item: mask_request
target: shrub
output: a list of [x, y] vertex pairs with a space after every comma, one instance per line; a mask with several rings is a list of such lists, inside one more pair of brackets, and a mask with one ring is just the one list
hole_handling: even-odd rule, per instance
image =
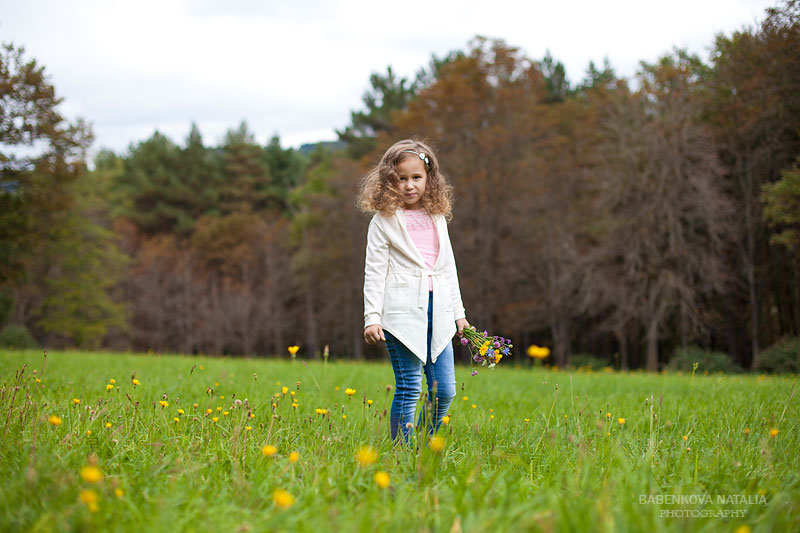
[[19, 349], [33, 349], [40, 348], [38, 344], [32, 337], [28, 331], [24, 326], [14, 325], [7, 325], [0, 333], [0, 347]]
[[767, 349], [759, 353], [755, 360], [754, 369], [760, 372], [781, 373], [795, 373], [800, 371], [800, 338], [796, 337], [787, 337], [780, 340]]
[[608, 359], [595, 356], [591, 354], [573, 354], [570, 359], [570, 365], [576, 368], [588, 367], [594, 370], [600, 370], [607, 366], [612, 366]]
[[675, 351], [667, 366], [667, 368], [673, 371], [682, 371], [691, 372], [693, 368], [694, 362], [698, 363], [698, 371], [718, 372], [733, 373], [740, 372], [741, 368], [731, 360], [730, 356], [722, 352], [717, 352], [694, 346], [690, 346], [685, 349], [679, 348]]

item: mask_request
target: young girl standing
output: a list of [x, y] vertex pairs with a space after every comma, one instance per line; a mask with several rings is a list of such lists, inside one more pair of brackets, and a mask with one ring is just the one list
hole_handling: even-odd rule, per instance
[[[364, 292], [365, 322], [364, 338], [369, 345], [385, 340], [395, 375], [395, 391], [391, 409], [390, 430], [393, 441], [401, 431], [405, 440], [409, 440], [413, 432], [416, 403], [420, 395], [423, 369], [426, 377], [429, 399], [433, 402], [429, 431], [437, 430], [456, 393], [452, 343], [453, 335], [468, 325], [461, 297], [454, 257], [446, 223], [451, 217], [452, 188], [440, 170], [436, 156], [425, 143], [404, 139], [388, 149], [377, 166], [363, 178], [358, 201], [361, 209], [374, 214], [369, 226], [367, 237]], [[420, 423], [428, 416], [423, 406]]]

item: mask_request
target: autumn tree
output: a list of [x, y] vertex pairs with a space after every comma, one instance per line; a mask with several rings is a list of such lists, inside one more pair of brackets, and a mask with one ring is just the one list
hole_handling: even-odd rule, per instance
[[611, 322], [620, 329], [634, 319], [641, 325], [647, 347], [646, 368], [652, 371], [659, 369], [658, 347], [670, 318], [675, 317], [689, 337], [708, 325], [708, 318], [703, 312], [704, 300], [709, 294], [723, 289], [724, 273], [722, 255], [728, 236], [728, 203], [722, 191], [722, 174], [711, 132], [698, 120], [703, 109], [697, 93], [700, 65], [696, 58], [679, 53], [661, 59], [657, 65], [644, 65], [637, 78], [640, 89], [632, 94], [619, 93], [603, 122], [602, 160], [596, 211], [604, 215], [604, 236], [600, 243], [601, 253], [607, 256], [598, 262], [605, 271]]
[[92, 140], [92, 134], [88, 125], [79, 119], [73, 123], [66, 121], [58, 109], [61, 102], [43, 67], [34, 60], [24, 58], [24, 48], [4, 42], [0, 47], [0, 282], [19, 279], [24, 276], [24, 260], [44, 236], [38, 230], [45, 226], [51, 215], [55, 216], [71, 206], [73, 199], [68, 189], [69, 183], [80, 177], [85, 171], [85, 153]]
[[[746, 292], [741, 298], [735, 287], [725, 296], [727, 312], [736, 321], [728, 327], [732, 332], [731, 350], [738, 355], [739, 363], [747, 367], [759, 352], [762, 338], [776, 338], [771, 321], [772, 299], [785, 312], [784, 297], [795, 293], [786, 283], [800, 284], [794, 268], [786, 268], [777, 253], [778, 249], [769, 246], [769, 235], [761, 214], [760, 192], [762, 184], [778, 180], [782, 169], [789, 168], [800, 150], [800, 61], [800, 1], [788, 0], [769, 10], [759, 27], [735, 32], [730, 36], [718, 35], [712, 55], [713, 68], [709, 73], [706, 109], [708, 122], [712, 125], [726, 177], [727, 188], [731, 193], [741, 220], [736, 226], [738, 235], [729, 254], [732, 274], [743, 281]], [[749, 354], [738, 349], [737, 334], [739, 330], [749, 331]], [[767, 279], [785, 281], [769, 293], [774, 283], [766, 283]], [[747, 306], [735, 305], [743, 299]], [[741, 307], [745, 313], [736, 312]]]

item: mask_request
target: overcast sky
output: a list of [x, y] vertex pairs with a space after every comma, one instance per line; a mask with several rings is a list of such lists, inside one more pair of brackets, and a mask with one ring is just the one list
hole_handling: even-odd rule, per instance
[[441, 56], [452, 50], [463, 49], [476, 34], [503, 39], [536, 60], [548, 50], [565, 65], [570, 82], [582, 80], [590, 59], [600, 65], [606, 56], [619, 75], [632, 76], [641, 60], [651, 62], [678, 45], [707, 59], [715, 36], [756, 24], [777, 0], [712, 0], [536, 1], [518, 2], [506, 0], [476, 1], [387, 2], [359, 0], [287, 0], [283, 1], [207, 0], [0, 0], [0, 40], [24, 46], [27, 56], [44, 64], [59, 95], [65, 99], [62, 110], [67, 117], [81, 116], [92, 124], [96, 139], [93, 152], [103, 146], [122, 154], [131, 144], [148, 138], [157, 129], [182, 145], [192, 122], [197, 122], [207, 144], [218, 144], [226, 131], [245, 119], [260, 143], [277, 133], [286, 147], [336, 138], [335, 130], [348, 124], [351, 110], [359, 109], [370, 73], [392, 66], [397, 73], [411, 78], [435, 54]]

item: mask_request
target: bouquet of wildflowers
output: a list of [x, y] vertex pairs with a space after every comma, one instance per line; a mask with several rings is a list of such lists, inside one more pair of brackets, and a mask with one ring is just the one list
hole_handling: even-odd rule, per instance
[[474, 362], [489, 366], [489, 368], [493, 368], [503, 357], [509, 355], [513, 346], [510, 339], [496, 336], [489, 336], [486, 331], [478, 331], [475, 327], [471, 325], [463, 329], [463, 336], [460, 341], [462, 345], [468, 346]]

